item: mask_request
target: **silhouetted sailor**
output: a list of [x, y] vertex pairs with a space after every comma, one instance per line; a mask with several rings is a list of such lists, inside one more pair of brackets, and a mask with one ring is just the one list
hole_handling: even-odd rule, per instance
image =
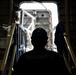
[[61, 56], [57, 53], [51, 50], [52, 51], [45, 49], [45, 45], [47, 44], [47, 38], [48, 40], [47, 32], [42, 28], [36, 28], [33, 32], [31, 38], [32, 45], [34, 46], [33, 50], [32, 50], [21, 55], [18, 61], [14, 67], [13, 75], [30, 75], [28, 74], [34, 75], [38, 75], [36, 74], [40, 75], [44, 75], [42, 74], [48, 75], [48, 74], [52, 75], [56, 75], [54, 74], [59, 75], [69, 75], [69, 73], [67, 69], [63, 59], [59, 57]]

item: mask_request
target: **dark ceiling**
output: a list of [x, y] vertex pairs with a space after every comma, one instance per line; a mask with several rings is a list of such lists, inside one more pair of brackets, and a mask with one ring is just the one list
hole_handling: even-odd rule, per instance
[[23, 1], [36, 1], [40, 2], [45, 1], [43, 2], [48, 1], [57, 1], [55, 2], [64, 1], [66, 0], [13, 0], [18, 3], [19, 3]]

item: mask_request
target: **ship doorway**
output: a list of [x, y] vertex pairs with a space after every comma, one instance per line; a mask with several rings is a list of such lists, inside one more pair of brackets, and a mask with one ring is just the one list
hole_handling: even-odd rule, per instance
[[21, 2], [19, 6], [19, 7], [21, 10], [21, 14], [22, 16], [20, 20], [21, 20], [21, 22], [20, 26], [24, 29], [25, 29], [27, 37], [27, 39], [25, 40], [27, 40], [25, 49], [26, 51], [27, 52], [33, 49], [33, 47], [31, 43], [31, 39], [30, 38], [33, 30], [38, 27], [42, 27], [43, 28], [47, 31], [48, 35], [48, 43], [46, 48], [49, 48], [47, 49], [57, 51], [56, 45], [54, 43], [54, 37], [56, 25], [58, 24], [58, 19], [59, 21], [58, 16], [58, 10], [57, 3], [55, 2], [38, 2], [32, 1], [34, 2]]

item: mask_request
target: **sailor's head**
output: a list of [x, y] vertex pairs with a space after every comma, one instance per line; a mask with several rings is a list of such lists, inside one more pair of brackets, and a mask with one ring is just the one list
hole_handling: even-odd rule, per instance
[[40, 27], [38, 28], [36, 28], [33, 32], [31, 38], [33, 46], [38, 47], [44, 47], [46, 45], [48, 37], [47, 38], [47, 34], [46, 30]]

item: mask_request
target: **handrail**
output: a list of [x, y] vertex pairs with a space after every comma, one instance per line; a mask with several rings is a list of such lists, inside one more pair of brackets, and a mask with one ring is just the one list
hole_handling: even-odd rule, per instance
[[63, 51], [63, 57], [66, 64], [66, 66], [68, 70], [70, 73], [71, 75], [72, 73], [70, 64], [67, 63], [69, 63], [65, 56], [66, 56], [65, 53], [65, 51]]
[[64, 31], [64, 35], [63, 33], [65, 41], [67, 45], [67, 47], [71, 56], [71, 57], [73, 61], [75, 69], [76, 67], [76, 57], [74, 53], [70, 43], [66, 33]]
[[6, 47], [3, 59], [1, 65], [0, 71], [2, 71], [3, 72], [5, 68], [6, 65], [9, 52], [12, 41], [13, 36], [16, 24], [15, 26], [13, 22], [12, 24], [12, 28], [9, 34], [10, 36], [7, 37], [8, 39], [6, 46]]
[[14, 48], [11, 59], [9, 70], [8, 75], [11, 75], [12, 73], [12, 68], [14, 61], [17, 48], [16, 44], [14, 47]]

